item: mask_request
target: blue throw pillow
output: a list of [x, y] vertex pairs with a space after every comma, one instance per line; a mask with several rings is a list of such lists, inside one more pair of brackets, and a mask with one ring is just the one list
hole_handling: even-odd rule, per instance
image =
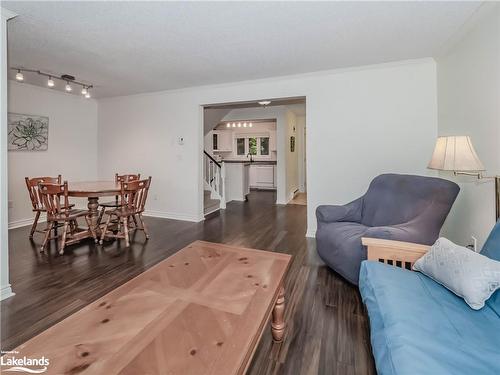
[[500, 219], [494, 227], [487, 240], [481, 251], [481, 255], [483, 255], [495, 260], [500, 261]]

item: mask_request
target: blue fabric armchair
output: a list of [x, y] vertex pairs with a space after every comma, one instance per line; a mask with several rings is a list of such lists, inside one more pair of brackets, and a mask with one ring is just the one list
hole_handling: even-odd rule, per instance
[[440, 230], [460, 190], [456, 183], [438, 178], [410, 175], [384, 174], [377, 177], [372, 181], [366, 194], [350, 203], [343, 206], [322, 205], [317, 208], [316, 213], [318, 224], [316, 235], [318, 253], [325, 263], [353, 284], [358, 283], [361, 260], [366, 260], [366, 250], [361, 243], [361, 237], [379, 238], [426, 244], [432, 244], [438, 238]]

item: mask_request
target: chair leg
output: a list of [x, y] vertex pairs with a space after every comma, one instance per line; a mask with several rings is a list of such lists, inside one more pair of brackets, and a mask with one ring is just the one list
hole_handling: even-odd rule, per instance
[[87, 225], [90, 231], [95, 243], [98, 243], [98, 240], [97, 235], [95, 229], [92, 225], [90, 218], [91, 217], [87, 215], [86, 217], [85, 215], [85, 219], [87, 223]]
[[60, 243], [60, 247], [59, 254], [62, 255], [64, 254], [64, 249], [66, 241], [67, 233], [69, 224], [68, 221], [65, 221], [63, 229], [63, 232]]
[[146, 239], [149, 239], [149, 234], [146, 226], [143, 219], [142, 214], [139, 213], [138, 215], [141, 222], [142, 228], [142, 229], [144, 232]]
[[108, 229], [108, 228], [111, 218], [111, 216], [113, 215], [109, 214], [104, 227], [101, 232], [100, 244], [102, 245], [106, 234]]
[[99, 214], [97, 221], [97, 225], [99, 226], [101, 224], [103, 216], [104, 216], [105, 211], [105, 207], [102, 207], [102, 208]]
[[138, 225], [135, 215], [132, 215], [133, 223], [134, 221], [135, 228], [138, 228]]
[[124, 234], [126, 245], [126, 247], [129, 247], [130, 245], [129, 232], [128, 221], [128, 217], [124, 216], [123, 219], [123, 224]]
[[40, 211], [36, 211], [36, 213], [32, 227], [30, 233], [29, 238], [33, 238], [33, 235], [37, 227], [37, 225], [40, 215]]
[[45, 248], [50, 236], [51, 232], [53, 228], [54, 224], [53, 222], [48, 222], [47, 225], [47, 227], [42, 245], [41, 244], [40, 252], [44, 252]]

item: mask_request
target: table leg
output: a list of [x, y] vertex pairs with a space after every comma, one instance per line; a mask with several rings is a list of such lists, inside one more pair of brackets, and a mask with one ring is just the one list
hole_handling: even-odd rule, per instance
[[284, 314], [285, 305], [284, 290], [283, 286], [280, 286], [278, 297], [272, 312], [272, 316], [271, 329], [272, 335], [275, 342], [281, 342], [283, 338], [285, 329]]
[[96, 233], [99, 235], [100, 232], [98, 226], [98, 219], [99, 213], [98, 208], [99, 206], [98, 201], [98, 197], [89, 197], [88, 200], [88, 207], [90, 214], [90, 222]]

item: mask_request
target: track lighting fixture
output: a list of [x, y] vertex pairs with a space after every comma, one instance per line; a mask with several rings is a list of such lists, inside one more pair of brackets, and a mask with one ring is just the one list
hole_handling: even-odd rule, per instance
[[65, 74], [60, 76], [57, 76], [37, 70], [27, 69], [16, 67], [10, 69], [12, 69], [17, 71], [15, 78], [17, 81], [22, 82], [24, 81], [24, 76], [23, 72], [34, 73], [48, 78], [47, 82], [47, 86], [51, 88], [56, 87], [56, 80], [62, 81], [66, 83], [64, 87], [65, 91], [69, 93], [73, 91], [73, 85], [82, 86], [81, 94], [87, 99], [91, 97], [89, 90], [93, 87], [93, 85], [76, 81], [74, 76]]
[[18, 72], [17, 72], [15, 77], [17, 81], [22, 81], [24, 80], [24, 76], [22, 72], [18, 69]]

